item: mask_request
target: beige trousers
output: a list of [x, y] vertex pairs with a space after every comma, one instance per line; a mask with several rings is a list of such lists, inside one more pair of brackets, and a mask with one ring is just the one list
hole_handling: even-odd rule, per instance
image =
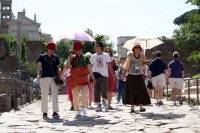
[[79, 92], [81, 95], [81, 105], [83, 108], [86, 107], [87, 100], [88, 96], [88, 85], [79, 85], [75, 86], [72, 90], [73, 99], [74, 109], [78, 111], [79, 109], [80, 111], [79, 100], [80, 102]]
[[58, 86], [55, 84], [54, 79], [53, 77], [44, 77], [46, 78], [41, 78], [40, 80], [41, 96], [41, 112], [46, 113], [48, 112], [48, 94], [50, 89], [51, 89], [52, 101], [53, 112], [59, 112], [58, 103]]

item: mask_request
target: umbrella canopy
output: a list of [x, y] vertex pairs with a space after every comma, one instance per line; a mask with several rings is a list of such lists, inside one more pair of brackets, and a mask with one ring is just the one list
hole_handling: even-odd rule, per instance
[[123, 47], [129, 49], [127, 50], [132, 50], [132, 49], [136, 42], [140, 42], [141, 47], [146, 50], [146, 49], [150, 49], [159, 45], [163, 43], [162, 41], [156, 38], [146, 37], [136, 37], [136, 38], [126, 41], [126, 42], [123, 46]]
[[60, 40], [61, 39], [67, 39], [81, 41], [92, 41], [90, 42], [95, 41], [93, 37], [92, 37], [87, 33], [83, 31], [69, 31], [67, 32], [59, 35]]

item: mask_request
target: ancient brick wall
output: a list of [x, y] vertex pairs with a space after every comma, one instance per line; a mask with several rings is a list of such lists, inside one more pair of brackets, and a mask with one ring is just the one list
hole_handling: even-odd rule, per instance
[[162, 52], [162, 58], [165, 62], [167, 65], [173, 58], [173, 53], [174, 51], [178, 51], [179, 53], [179, 60], [183, 62], [185, 70], [185, 75], [188, 76], [189, 76], [190, 73], [191, 75], [195, 74], [195, 70], [192, 66], [191, 62], [189, 62], [188, 63], [187, 58], [191, 52], [189, 51], [182, 51], [178, 49], [175, 45], [176, 44], [172, 41], [174, 40], [168, 40], [168, 41], [149, 50], [146, 50], [146, 53], [147, 59], [152, 59], [153, 57], [152, 58], [152, 53], [159, 50], [160, 51]]
[[44, 50], [44, 43], [41, 41], [28, 41], [27, 43], [26, 41], [27, 53], [26, 51], [28, 62], [35, 62], [41, 53], [44, 52], [45, 48]]

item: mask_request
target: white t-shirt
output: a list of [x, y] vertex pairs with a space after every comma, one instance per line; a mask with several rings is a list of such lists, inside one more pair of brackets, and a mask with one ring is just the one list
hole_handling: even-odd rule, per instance
[[[66, 69], [65, 77], [69, 77], [71, 75], [70, 70], [71, 69]], [[68, 60], [65, 60], [64, 64], [65, 66], [68, 62]]]
[[97, 53], [93, 54], [91, 57], [91, 64], [93, 65], [92, 70], [93, 68], [93, 72], [97, 72], [101, 74], [103, 76], [108, 77], [108, 63], [111, 63], [111, 59], [108, 53], [103, 52], [103, 53], [98, 55]]

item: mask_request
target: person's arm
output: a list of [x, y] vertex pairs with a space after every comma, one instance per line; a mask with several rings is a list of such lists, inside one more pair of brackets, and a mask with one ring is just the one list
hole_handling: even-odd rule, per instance
[[92, 69], [92, 64], [88, 64], [87, 67], [89, 74], [89, 75], [92, 79], [95, 85], [96, 81], [93, 74]]
[[181, 62], [182, 66], [182, 74], [183, 80], [185, 76], [184, 72], [184, 68], [182, 63]]
[[113, 70], [113, 68], [111, 64], [112, 63], [108, 63], [108, 68], [111, 73], [112, 78], [116, 79], [116, 76]]
[[57, 65], [57, 71], [58, 75], [60, 75], [61, 76], [62, 69], [61, 71], [60, 65]]
[[146, 66], [146, 56], [143, 54], [141, 54], [142, 60], [142, 69], [145, 70]]
[[61, 78], [64, 79], [66, 72], [66, 65], [64, 65], [64, 67], [61, 73]]
[[37, 64], [37, 79], [39, 80], [41, 77], [41, 68], [42, 64], [43, 63], [39, 62]]

